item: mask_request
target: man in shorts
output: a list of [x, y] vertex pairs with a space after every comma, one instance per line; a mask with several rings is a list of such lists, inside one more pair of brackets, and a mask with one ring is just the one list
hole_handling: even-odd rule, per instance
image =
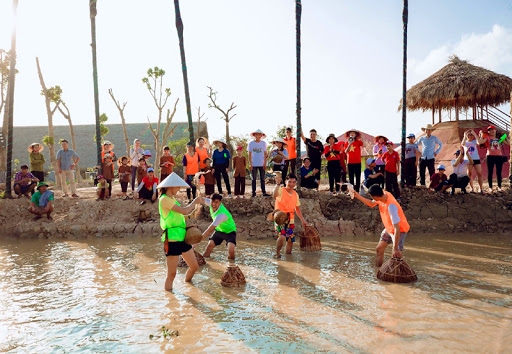
[[394, 197], [390, 192], [384, 191], [378, 184], [374, 184], [368, 189], [368, 193], [374, 200], [366, 199], [358, 194], [350, 184], [348, 189], [350, 194], [371, 208], [378, 206], [379, 210], [385, 229], [382, 231], [380, 240], [376, 248], [376, 266], [380, 267], [384, 260], [385, 251], [388, 245], [393, 243], [393, 252], [392, 256], [398, 258], [402, 258], [402, 252], [404, 245], [405, 239], [410, 228], [406, 218], [401, 207]]
[[224, 241], [225, 241], [228, 249], [228, 259], [235, 259], [236, 233], [236, 225], [231, 214], [222, 203], [222, 195], [216, 193], [210, 198], [202, 198], [202, 204], [210, 207], [210, 214], [213, 220], [209, 227], [203, 232], [203, 239], [209, 237], [209, 242], [203, 256], [205, 257], [209, 257], [213, 249]]
[[275, 205], [275, 209], [283, 212], [288, 215], [288, 221], [283, 225], [277, 225], [275, 222], [275, 228], [277, 236], [276, 249], [276, 258], [280, 258], [281, 256], [280, 252], [285, 242], [286, 244], [286, 254], [291, 254], [293, 246], [293, 242], [295, 242], [294, 229], [294, 217], [296, 212], [304, 227], [308, 226], [301, 212], [299, 196], [295, 190], [297, 182], [297, 178], [294, 174], [290, 174], [287, 176], [285, 188], [279, 185], [281, 181], [276, 181], [277, 186], [274, 190], [273, 198], [276, 200]]

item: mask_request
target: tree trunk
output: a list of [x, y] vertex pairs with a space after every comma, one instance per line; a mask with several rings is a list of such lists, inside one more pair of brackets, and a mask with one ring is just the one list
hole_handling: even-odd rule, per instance
[[109, 93], [111, 97], [119, 111], [123, 129], [124, 138], [126, 146], [126, 156], [129, 156], [130, 152], [130, 146], [128, 136], [124, 114], [124, 109], [127, 103], [128, 102], [124, 102], [121, 107], [120, 102], [115, 99], [112, 89], [109, 89]]
[[[72, 143], [72, 148], [76, 153], [77, 149], [76, 142], [73, 125], [71, 119], [71, 117], [69, 117], [68, 121], [69, 127]], [[76, 178], [79, 183], [83, 182], [83, 181], [80, 170], [79, 163], [77, 163], [75, 167], [76, 173]]]

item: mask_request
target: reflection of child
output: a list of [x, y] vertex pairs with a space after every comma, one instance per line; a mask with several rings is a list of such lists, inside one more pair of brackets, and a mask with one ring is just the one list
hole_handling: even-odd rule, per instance
[[114, 177], [114, 172], [113, 168], [114, 168], [111, 155], [106, 155], [104, 156], [104, 160], [102, 163], [102, 170], [103, 176], [107, 183], [109, 187], [108, 188], [108, 196], [105, 197], [109, 199], [112, 193], [112, 181]]
[[128, 157], [124, 156], [121, 159], [121, 164], [118, 169], [119, 181], [121, 186], [122, 194], [122, 198], [123, 196], [125, 201], [126, 200], [128, 199], [127, 193], [126, 195], [128, 184], [130, 182], [131, 170], [131, 166], [128, 165]]
[[142, 159], [139, 159], [139, 165], [137, 168], [137, 184], [140, 185], [142, 181], [143, 178], [147, 176], [147, 169], [148, 167], [144, 158], [140, 158]]
[[243, 146], [238, 146], [236, 150], [237, 155], [233, 159], [233, 164], [235, 183], [235, 188], [234, 192], [235, 198], [244, 198], [245, 190], [246, 166], [246, 157], [242, 155], [243, 150]]
[[209, 197], [213, 194], [214, 194], [214, 189], [216, 180], [214, 175], [213, 173], [212, 160], [209, 158], [205, 158], [204, 162], [206, 166], [203, 172], [202, 172], [204, 176], [205, 194], [208, 198]]
[[98, 181], [96, 195], [97, 193], [97, 201], [99, 200], [103, 200], [110, 197], [109, 190], [109, 183], [108, 183], [103, 175], [99, 175], [97, 178]]

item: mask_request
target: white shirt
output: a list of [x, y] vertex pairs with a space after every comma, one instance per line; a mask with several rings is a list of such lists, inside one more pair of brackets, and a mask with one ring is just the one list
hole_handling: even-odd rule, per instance
[[[213, 221], [210, 226], [218, 227], [220, 224], [228, 219], [226, 215], [224, 214], [218, 214]], [[204, 198], [204, 204], [209, 207], [211, 206], [211, 199], [209, 198]]]

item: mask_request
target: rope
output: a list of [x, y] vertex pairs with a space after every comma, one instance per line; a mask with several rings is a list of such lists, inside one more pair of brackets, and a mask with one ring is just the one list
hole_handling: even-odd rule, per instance
[[191, 109], [188, 79], [186, 62], [185, 53], [183, 33], [184, 25], [181, 16], [179, 4], [179, 0], [174, 0], [175, 10], [176, 26], [178, 34], [179, 40], [180, 52], [184, 85], [185, 93], [186, 104], [189, 127], [189, 135], [190, 143], [194, 143], [194, 134]]
[[[403, 83], [402, 106], [402, 125], [401, 148], [401, 168], [403, 173], [405, 165], [405, 159], [406, 147], [405, 149], [406, 141], [406, 110], [407, 106], [406, 102], [407, 78], [407, 37], [408, 15], [408, 0], [404, 0], [402, 17], [403, 23]], [[401, 187], [404, 188], [405, 180], [402, 176], [401, 181]]]
[[[301, 117], [301, 21], [302, 7], [301, 0], [296, 0], [296, 67], [297, 89], [296, 117], [296, 149], [297, 153], [296, 164], [296, 170], [295, 172], [296, 176], [300, 177], [301, 157], [300, 153], [301, 151], [301, 136], [302, 132]], [[299, 187], [300, 185], [301, 178], [298, 178]]]

